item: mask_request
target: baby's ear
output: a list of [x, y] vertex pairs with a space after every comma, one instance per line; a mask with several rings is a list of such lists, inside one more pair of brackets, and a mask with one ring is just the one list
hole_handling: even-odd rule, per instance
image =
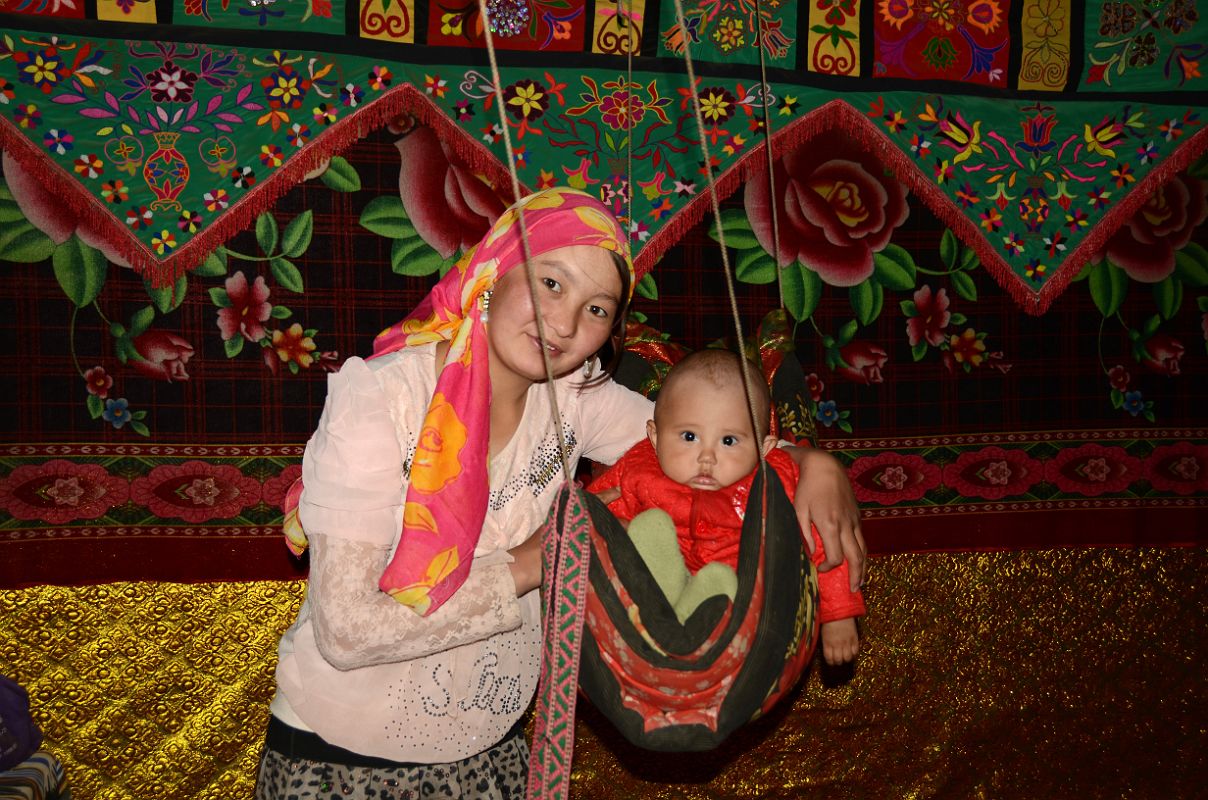
[[769, 435], [764, 437], [761, 448], [761, 456], [766, 458], [767, 455], [779, 444], [779, 440], [775, 436]]
[[653, 419], [647, 421], [646, 425], [647, 435], [652, 446], [657, 448], [657, 428]]

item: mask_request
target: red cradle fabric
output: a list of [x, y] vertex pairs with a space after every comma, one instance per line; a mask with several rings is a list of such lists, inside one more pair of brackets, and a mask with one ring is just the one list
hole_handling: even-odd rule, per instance
[[602, 503], [588, 497], [594, 524], [592, 533], [591, 588], [588, 595], [580, 684], [589, 698], [633, 744], [650, 749], [670, 751], [706, 750], [717, 746], [736, 728], [768, 710], [794, 686], [815, 648], [818, 632], [816, 575], [802, 544], [791, 505], [778, 481], [770, 481], [766, 495], [758, 478], [751, 496], [765, 500], [748, 508], [739, 555], [739, 588], [734, 603], [723, 597], [710, 598], [681, 626], [623, 529]]

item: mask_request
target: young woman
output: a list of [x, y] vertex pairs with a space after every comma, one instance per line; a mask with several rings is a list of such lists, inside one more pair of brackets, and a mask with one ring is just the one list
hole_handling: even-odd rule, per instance
[[[552, 365], [564, 444], [573, 466], [581, 456], [610, 464], [644, 435], [650, 402], [602, 376], [634, 285], [620, 226], [603, 205], [584, 193], [558, 187], [529, 196], [508, 211], [406, 320], [379, 335], [372, 360], [351, 359], [330, 380], [327, 404], [304, 458], [296, 543], [311, 549], [309, 588], [298, 618], [282, 639], [272, 714], [257, 786], [257, 798], [473, 796], [491, 798], [524, 797], [528, 751], [519, 722], [537, 687], [540, 649], [540, 543], [533, 533], [542, 522], [564, 475], [516, 209], [522, 205], [548, 357]], [[846, 553], [855, 584], [860, 578], [863, 552], [854, 501], [842, 470], [828, 455], [802, 451], [803, 476], [797, 504], [806, 523], [811, 509], [832, 554]]]

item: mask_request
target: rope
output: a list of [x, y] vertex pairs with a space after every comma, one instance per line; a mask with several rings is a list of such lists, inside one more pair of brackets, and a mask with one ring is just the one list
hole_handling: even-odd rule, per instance
[[[746, 396], [749, 416], [752, 424], [752, 432], [756, 434], [756, 446], [758, 451], [759, 445], [757, 433], [760, 427], [755, 411], [754, 392], [750, 367], [745, 356], [745, 339], [738, 309], [733, 277], [723, 230], [719, 200], [711, 160], [689, 44], [686, 41], [683, 51], [689, 85], [691, 92], [701, 149], [704, 160], [704, 168], [714, 216], [715, 225], [734, 325], [738, 343], [744, 391]], [[675, 0], [676, 21], [682, 31], [687, 29], [683, 9], [682, 0]], [[765, 468], [767, 462], [760, 458], [761, 469]]]
[[[538, 338], [540, 342], [549, 400], [552, 408], [558, 441], [560, 460], [568, 483], [573, 479], [561, 415], [556, 397], [555, 380], [549, 355], [544, 323], [537, 291], [536, 276], [531, 262], [532, 256], [523, 209], [518, 206], [517, 212], [524, 258], [524, 265], [535, 315]], [[521, 198], [521, 189], [515, 165], [515, 157], [507, 119], [493, 37], [485, 0], [478, 0], [479, 11], [483, 22], [484, 35], [491, 71], [494, 95], [497, 103], [513, 195], [517, 201]]]
[[627, 105], [626, 114], [627, 148], [627, 208], [629, 229], [625, 238], [627, 254], [632, 264], [632, 231], [636, 229], [633, 213], [634, 180], [633, 167], [633, 133], [632, 100], [628, 94], [633, 91], [633, 54], [634, 48], [633, 37], [632, 0], [625, 0], [625, 18], [627, 33], [626, 38], [627, 72], [626, 99]]
[[761, 95], [767, 168], [769, 184], [769, 196], [772, 200], [771, 205], [771, 216], [775, 271], [781, 308], [785, 308], [783, 276], [779, 263], [779, 225], [776, 198], [777, 197], [773, 164], [772, 134], [768, 103], [769, 87], [763, 43], [764, 30], [762, 23], [762, 0], [756, 0], [756, 17], [757, 21], [756, 44], [759, 56], [761, 83]]
[[[767, 167], [772, 228], [773, 256], [781, 309], [786, 310], [783, 271], [779, 263], [780, 244], [778, 210], [775, 200], [778, 196], [773, 165], [773, 142], [768, 100], [769, 86], [767, 78], [765, 54], [763, 46], [764, 29], [762, 23], [762, 0], [756, 0], [757, 31], [756, 42], [759, 55], [761, 82], [761, 94]], [[818, 447], [818, 439], [817, 426], [813, 415], [807, 412], [804, 416], [805, 434], [812, 447]]]
[[[532, 302], [565, 479], [549, 518], [539, 533], [543, 546], [543, 647], [526, 797], [564, 800], [569, 792], [574, 743], [575, 705], [590, 559], [589, 534], [590, 523], [582, 502], [582, 492], [574, 485], [565, 433], [556, 396], [554, 376], [550, 360], [523, 208], [517, 208], [528, 286]], [[502, 93], [501, 80], [485, 0], [478, 0], [496, 99], [514, 197], [520, 199], [520, 187]]]

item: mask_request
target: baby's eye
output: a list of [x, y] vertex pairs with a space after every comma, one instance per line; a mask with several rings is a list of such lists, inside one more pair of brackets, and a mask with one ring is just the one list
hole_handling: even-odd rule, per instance
[[737, 437], [732, 435], [728, 435], [723, 437], [721, 441], [724, 446], [729, 447], [736, 445], [738, 441]]
[[680, 434], [682, 440], [688, 442], [692, 442], [696, 441], [696, 434], [691, 431], [685, 431]]

